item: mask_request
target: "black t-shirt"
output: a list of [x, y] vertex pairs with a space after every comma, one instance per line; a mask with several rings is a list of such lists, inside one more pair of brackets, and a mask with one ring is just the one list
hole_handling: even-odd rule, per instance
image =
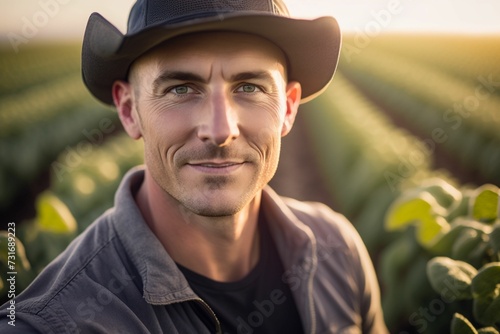
[[[221, 324], [223, 334], [232, 334], [285, 333], [289, 334], [303, 333], [302, 323], [289, 287], [282, 279], [284, 270], [272, 237], [269, 231], [265, 217], [261, 212], [259, 216], [260, 248], [260, 258], [258, 262], [248, 275], [239, 281], [226, 283], [212, 280], [179, 265], [180, 269], [186, 277], [193, 290], [210, 306], [217, 316]], [[207, 326], [213, 326], [213, 322], [206, 316]]]

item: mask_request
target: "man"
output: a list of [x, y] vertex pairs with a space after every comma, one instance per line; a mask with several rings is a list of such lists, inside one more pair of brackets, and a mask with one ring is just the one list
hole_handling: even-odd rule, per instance
[[367, 252], [353, 227], [341, 216], [320, 204], [307, 204], [279, 197], [267, 185], [277, 169], [281, 138], [291, 130], [300, 103], [315, 97], [329, 84], [336, 67], [340, 44], [339, 30], [333, 17], [306, 21], [290, 19], [281, 0], [232, 1], [138, 0], [130, 14], [128, 33], [124, 36], [98, 14], [91, 15], [83, 43], [82, 71], [87, 88], [102, 102], [115, 105], [126, 132], [134, 139], [144, 139], [145, 166], [134, 169], [126, 175], [116, 195], [115, 207], [102, 216], [52, 263], [16, 301], [16, 327], [8, 327], [4, 305], [1, 328], [20, 332], [71, 333], [386, 333], [375, 274]]

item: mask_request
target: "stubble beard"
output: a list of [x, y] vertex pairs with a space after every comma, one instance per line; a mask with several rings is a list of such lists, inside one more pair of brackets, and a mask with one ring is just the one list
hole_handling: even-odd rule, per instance
[[[253, 172], [250, 177], [250, 180], [244, 180], [247, 185], [243, 188], [238, 188], [236, 177], [222, 175], [208, 176], [203, 177], [200, 189], [189, 189], [185, 181], [181, 179], [179, 171], [187, 159], [188, 154], [191, 159], [195, 158], [200, 160], [214, 158], [225, 158], [235, 156], [230, 153], [221, 153], [223, 152], [229, 152], [223, 148], [218, 148], [207, 155], [199, 152], [183, 153], [178, 160], [179, 162], [175, 164], [176, 171], [170, 174], [165, 172], [164, 166], [157, 166], [156, 170], [161, 172], [156, 175], [152, 173], [153, 178], [162, 189], [167, 196], [174, 201], [184, 215], [195, 215], [207, 217], [224, 217], [233, 216], [245, 208], [255, 197], [258, 192], [267, 184], [274, 174], [278, 163], [267, 166], [262, 166], [250, 155], [245, 158], [247, 162], [245, 168], [253, 168]], [[230, 198], [220, 198], [217, 192], [222, 191], [226, 188], [231, 188], [235, 186], [237, 195]]]

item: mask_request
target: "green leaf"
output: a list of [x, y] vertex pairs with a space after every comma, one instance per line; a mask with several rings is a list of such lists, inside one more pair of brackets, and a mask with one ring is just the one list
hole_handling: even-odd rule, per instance
[[454, 245], [458, 237], [465, 231], [471, 230], [475, 231], [480, 235], [489, 234], [492, 230], [491, 226], [475, 221], [469, 218], [463, 217], [459, 217], [451, 222], [449, 231], [441, 237], [434, 242], [436, 243], [429, 247], [428, 248], [429, 250], [438, 255], [448, 255], [452, 254]]
[[500, 262], [492, 262], [482, 267], [474, 278], [473, 283], [474, 298], [482, 298], [493, 294], [498, 297], [500, 290], [500, 288], [498, 285], [500, 282]]
[[448, 209], [447, 215], [445, 217], [450, 223], [458, 217], [461, 217], [466, 216], [469, 214], [469, 210], [471, 199], [473, 195], [473, 190], [468, 189], [464, 189], [462, 193], [462, 197], [460, 201]]
[[500, 223], [496, 223], [493, 229], [489, 235], [489, 241], [490, 245], [495, 252], [498, 253], [500, 252]]
[[9, 258], [8, 257], [8, 252], [9, 242], [15, 244], [15, 259], [13, 262], [15, 263], [16, 271], [20, 272], [27, 271], [31, 269], [31, 265], [29, 261], [26, 256], [25, 248], [23, 242], [18, 238], [13, 238], [16, 240], [12, 242], [12, 237], [9, 241], [9, 237], [13, 235], [9, 235], [8, 231], [2, 230], [0, 232], [0, 262], [5, 264], [7, 266]]
[[462, 192], [452, 185], [446, 181], [442, 179], [438, 178], [433, 178], [422, 182], [416, 190], [422, 192], [420, 191], [425, 191], [431, 194], [437, 201], [439, 205], [447, 209], [452, 209], [459, 205], [462, 199]]
[[455, 313], [452, 320], [451, 325], [451, 334], [476, 334], [478, 333], [474, 326], [473, 326], [467, 318], [462, 315], [458, 313]]
[[460, 234], [456, 239], [452, 247], [452, 257], [457, 260], [466, 261], [470, 263], [469, 258], [472, 254], [475, 254], [475, 250], [481, 249], [485, 249], [484, 245], [487, 245], [488, 241], [487, 236], [481, 233], [476, 230], [469, 228], [470, 229], [463, 230]]
[[450, 299], [450, 296], [454, 297], [454, 300], [472, 299], [471, 283], [473, 278], [477, 273], [477, 270], [468, 263], [461, 261], [456, 261], [447, 257], [435, 257], [428, 262], [427, 267], [427, 275], [433, 289], [438, 293], [445, 298]]
[[420, 223], [417, 228], [416, 238], [422, 246], [427, 248], [431, 247], [449, 231], [450, 227], [446, 219], [440, 216], [429, 216], [429, 217], [421, 219]]
[[388, 211], [385, 225], [387, 230], [390, 231], [398, 230], [402, 228], [420, 221], [423, 218], [429, 217], [433, 211], [433, 205], [438, 203], [429, 193], [424, 193], [416, 197], [403, 197], [395, 201], [391, 206]]
[[476, 320], [485, 325], [492, 325], [500, 321], [500, 262], [492, 262], [482, 267], [472, 281], [472, 291], [474, 299], [473, 311]]
[[484, 299], [474, 299], [473, 310], [474, 316], [478, 322], [484, 325], [491, 325], [499, 321], [500, 313], [500, 305], [498, 298], [494, 300]]
[[409, 264], [413, 262], [416, 256], [421, 250], [412, 234], [406, 232], [387, 246], [381, 253], [380, 268], [380, 273], [384, 282], [392, 286], [400, 280], [401, 272], [405, 271]]
[[65, 204], [51, 192], [47, 191], [38, 196], [36, 203], [37, 213], [37, 223], [41, 230], [49, 231], [55, 233], [75, 233], [77, 229], [77, 224], [75, 219]]
[[[8, 270], [17, 272], [16, 281], [16, 287], [17, 291], [21, 291], [29, 285], [36, 275], [32, 268], [31, 264], [26, 255], [26, 250], [22, 241], [18, 238], [16, 238], [15, 245], [15, 258], [14, 262], [15, 270]], [[9, 240], [9, 235], [7, 231], [0, 231], [0, 263], [4, 263], [4, 268], [9, 268], [8, 260], [13, 260], [8, 258], [8, 253], [9, 241], [12, 245], [12, 239]], [[4, 286], [2, 291], [5, 293], [5, 289], [8, 289], [7, 285]], [[0, 277], [7, 272], [0, 273]]]
[[494, 327], [486, 327], [484, 328], [478, 329], [478, 334], [500, 334]]
[[442, 216], [447, 212], [444, 208], [438, 204], [437, 200], [429, 193], [424, 191], [419, 193], [415, 192], [410, 192], [401, 197], [392, 204], [387, 213], [385, 222], [386, 230], [391, 231], [398, 230], [413, 225], [417, 225], [417, 239], [422, 246], [426, 247], [430, 247], [443, 235], [447, 233], [450, 227], [447, 221]]
[[472, 217], [477, 220], [483, 222], [494, 222], [498, 218], [499, 202], [499, 196], [500, 192], [498, 187], [494, 185], [490, 184], [485, 184], [477, 189], [473, 198], [471, 211], [472, 213]]

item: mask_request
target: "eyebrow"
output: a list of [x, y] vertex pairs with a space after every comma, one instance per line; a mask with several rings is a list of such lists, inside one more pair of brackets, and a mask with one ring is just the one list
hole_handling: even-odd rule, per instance
[[154, 90], [152, 91], [157, 92], [160, 87], [161, 87], [162, 83], [167, 82], [172, 80], [183, 81], [187, 81], [203, 83], [208, 82], [204, 78], [197, 74], [191, 72], [177, 71], [164, 71], [154, 80], [152, 85]]
[[[174, 80], [179, 81], [185, 81], [196, 82], [206, 84], [208, 80], [199, 75], [195, 73], [184, 71], [163, 71], [153, 82], [153, 91], [156, 92], [160, 89], [162, 84], [166, 82]], [[245, 72], [237, 73], [230, 77], [230, 82], [242, 81], [256, 79], [270, 81], [274, 87], [275, 85], [273, 76], [269, 72], [263, 71], [249, 71]]]
[[265, 71], [250, 71], [248, 72], [244, 72], [238, 73], [232, 76], [231, 77], [231, 81], [241, 81], [253, 79], [260, 79], [272, 81], [274, 80], [271, 74]]

